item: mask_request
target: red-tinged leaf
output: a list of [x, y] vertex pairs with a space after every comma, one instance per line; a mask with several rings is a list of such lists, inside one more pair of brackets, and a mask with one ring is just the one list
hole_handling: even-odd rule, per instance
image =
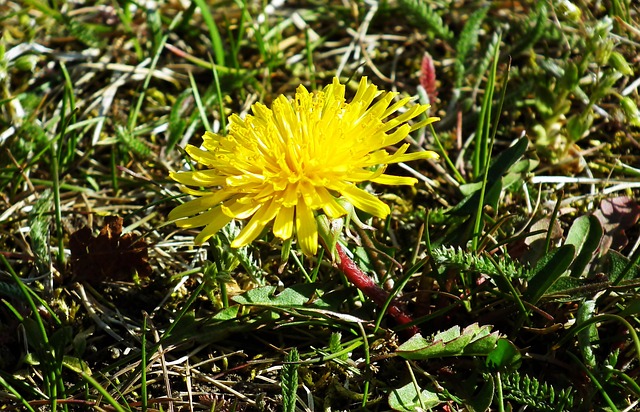
[[420, 83], [427, 93], [430, 103], [433, 104], [435, 103], [437, 97], [436, 76], [435, 68], [434, 64], [433, 59], [429, 53], [425, 51], [422, 61], [421, 66], [421, 70]]
[[628, 238], [625, 231], [635, 225], [640, 217], [640, 206], [634, 199], [624, 196], [614, 198], [602, 200], [599, 208], [594, 214], [600, 222], [605, 232], [601, 244], [601, 254], [605, 254], [610, 249], [618, 251], [622, 250], [628, 243]]
[[148, 247], [145, 241], [135, 234], [129, 233], [122, 235], [123, 218], [114, 216], [105, 217], [105, 224], [98, 236], [94, 237], [90, 228], [85, 227], [73, 233], [70, 238], [71, 262], [72, 271], [76, 280], [82, 280], [93, 283], [109, 280], [129, 281], [136, 272], [142, 279], [150, 276], [152, 270], [148, 260]]

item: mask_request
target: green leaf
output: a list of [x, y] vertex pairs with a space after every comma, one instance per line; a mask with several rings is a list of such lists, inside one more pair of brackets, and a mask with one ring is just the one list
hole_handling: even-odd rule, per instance
[[467, 409], [471, 412], [481, 412], [488, 411], [491, 404], [493, 400], [493, 396], [495, 391], [495, 383], [492, 375], [485, 375], [486, 379], [484, 384], [477, 394], [474, 394], [473, 399], [466, 399], [464, 403]]
[[394, 389], [389, 396], [389, 405], [394, 411], [411, 412], [427, 408], [434, 408], [442, 403], [436, 392], [420, 388], [420, 393], [416, 389], [416, 385], [412, 382], [411, 382], [398, 389]]
[[[545, 2], [537, 2], [536, 7], [537, 14], [530, 14], [530, 21], [525, 23], [524, 28], [529, 27], [510, 52], [510, 55], [516, 56], [521, 52], [533, 47], [547, 31], [549, 24], [547, 9]], [[533, 16], [535, 16], [535, 23], [533, 20]]]
[[406, 14], [406, 15], [412, 17], [411, 18], [421, 30], [430, 31], [439, 39], [444, 40], [448, 40], [453, 38], [453, 33], [443, 21], [442, 17], [429, 5], [429, 1], [421, 0], [400, 0], [399, 4]]
[[497, 341], [495, 348], [488, 354], [485, 364], [488, 368], [495, 371], [503, 371], [519, 364], [521, 357], [520, 353], [513, 343], [506, 339], [502, 338]]
[[604, 273], [607, 273], [612, 284], [617, 284], [624, 280], [636, 279], [636, 278], [640, 277], [640, 268], [636, 265], [632, 265], [629, 259], [616, 251], [610, 250], [606, 255], [608, 264], [607, 271]]
[[37, 321], [29, 317], [25, 317], [22, 323], [26, 337], [26, 339], [30, 346], [38, 353], [45, 352], [50, 349], [48, 342], [45, 342], [42, 335], [42, 328], [41, 330]]
[[[500, 335], [496, 332], [489, 334], [487, 329], [487, 334], [483, 336], [483, 333], [479, 333], [479, 335], [474, 338], [475, 339], [464, 348], [463, 355], [468, 356], [484, 356], [489, 353], [495, 348], [496, 342]], [[481, 332], [485, 332], [481, 330]]]
[[569, 139], [572, 143], [580, 140], [586, 136], [590, 128], [593, 123], [594, 118], [592, 114], [588, 112], [578, 115], [571, 116], [567, 122], [566, 128]]
[[570, 301], [585, 297], [593, 296], [594, 294], [610, 285], [608, 281], [601, 282], [593, 279], [579, 278], [568, 276], [561, 276], [547, 291], [545, 294], [545, 298], [553, 298], [554, 301]]
[[466, 58], [470, 51], [476, 48], [478, 41], [478, 36], [480, 29], [480, 27], [488, 11], [489, 7], [484, 7], [477, 10], [470, 15], [463, 29], [459, 35], [456, 45], [456, 60], [454, 65], [455, 71], [455, 84], [456, 88], [461, 88], [466, 72]]
[[285, 363], [282, 368], [281, 375], [281, 386], [283, 398], [283, 405], [282, 412], [295, 412], [296, 396], [297, 393], [298, 379], [299, 355], [297, 350], [294, 346], [286, 356]]
[[50, 337], [50, 345], [52, 350], [55, 355], [57, 360], [61, 360], [63, 356], [66, 347], [73, 342], [73, 330], [71, 326], [65, 326], [56, 330]]
[[633, 299], [633, 300], [626, 302], [625, 301], [625, 306], [623, 310], [619, 313], [619, 315], [624, 317], [634, 315], [640, 313], [640, 299]]
[[[594, 342], [599, 340], [596, 325], [592, 323], [578, 333], [578, 339], [579, 347], [582, 353], [585, 365], [592, 369], [596, 367], [596, 358], [594, 352]], [[576, 319], [576, 325], [579, 326], [590, 320], [595, 315], [596, 303], [594, 300], [586, 300], [581, 303], [578, 309]]]
[[586, 267], [592, 259], [595, 252], [598, 248], [603, 234], [603, 229], [598, 219], [593, 215], [581, 216], [576, 219], [572, 225], [565, 241], [565, 244], [570, 244], [575, 246], [577, 255], [571, 267], [571, 275], [575, 277], [580, 277], [584, 272]]
[[284, 290], [276, 295], [276, 286], [268, 286], [252, 289], [241, 295], [233, 297], [233, 300], [242, 305], [260, 306], [281, 307], [287, 308], [290, 307], [301, 307], [311, 300], [315, 293], [316, 289], [316, 285], [310, 284], [302, 284]]
[[243, 305], [273, 307], [280, 308], [321, 309], [328, 310], [326, 309], [338, 310], [340, 306], [344, 303], [344, 295], [349, 292], [334, 292], [324, 293], [321, 288], [322, 284], [307, 283], [295, 285], [276, 294], [276, 286], [268, 286], [256, 288], [248, 291], [241, 295], [233, 297], [234, 301]]
[[477, 10], [469, 16], [462, 31], [460, 33], [456, 46], [457, 60], [464, 64], [465, 59], [469, 52], [475, 48], [478, 42], [478, 34], [480, 30], [480, 27], [490, 7], [484, 7]]
[[400, 356], [406, 359], [413, 359], [418, 360], [451, 356], [481, 356], [486, 355], [494, 349], [496, 342], [501, 338], [497, 332], [490, 333], [491, 325], [486, 325], [480, 326], [476, 323], [468, 326], [461, 332], [459, 326], [455, 326], [428, 339], [423, 338], [420, 334], [414, 336], [398, 347], [396, 353]]
[[527, 289], [523, 296], [525, 300], [532, 304], [536, 304], [538, 301], [560, 276], [568, 269], [574, 258], [575, 254], [575, 246], [568, 244], [561, 247], [542, 258], [537, 264], [532, 277], [529, 281]]
[[214, 321], [215, 320], [220, 320], [222, 321], [235, 319], [237, 316], [240, 307], [238, 306], [231, 306], [221, 310], [213, 316]]
[[566, 67], [564, 67], [564, 72], [562, 76], [559, 81], [559, 87], [565, 90], [571, 91], [578, 85], [579, 81], [579, 73], [578, 68], [576, 64], [568, 60]]
[[49, 241], [51, 217], [51, 211], [54, 207], [53, 197], [51, 190], [47, 189], [41, 192], [30, 214], [29, 219], [31, 246], [35, 256], [38, 269], [43, 273], [48, 270], [50, 264]]
[[143, 158], [147, 158], [151, 157], [152, 153], [150, 148], [140, 139], [133, 134], [129, 132], [127, 128], [123, 126], [117, 126], [115, 132], [116, 132], [116, 136], [119, 142], [124, 145], [126, 149]]
[[62, 361], [64, 366], [77, 373], [80, 374], [84, 373], [88, 375], [92, 374], [91, 370], [86, 362], [78, 358], [70, 356], [64, 356]]

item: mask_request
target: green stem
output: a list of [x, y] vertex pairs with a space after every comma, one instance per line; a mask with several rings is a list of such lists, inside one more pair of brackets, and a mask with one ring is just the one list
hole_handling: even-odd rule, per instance
[[496, 383], [497, 394], [498, 410], [499, 412], [503, 412], [505, 411], [504, 404], [504, 400], [502, 384], [501, 376], [500, 372], [497, 372], [495, 377]]
[[90, 375], [83, 371], [78, 371], [74, 369], [68, 368], [79, 373], [83, 379], [96, 389], [104, 398], [114, 409], [115, 411], [120, 412], [127, 412], [111, 395], [105, 388]]

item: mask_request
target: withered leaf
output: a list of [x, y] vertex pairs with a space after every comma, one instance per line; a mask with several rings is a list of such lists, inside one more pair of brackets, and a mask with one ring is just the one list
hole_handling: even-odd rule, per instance
[[599, 220], [605, 232], [600, 246], [602, 254], [606, 253], [610, 248], [617, 251], [622, 250], [628, 243], [628, 238], [625, 231], [635, 225], [640, 217], [640, 205], [634, 200], [625, 196], [621, 196], [610, 199], [603, 199], [598, 210], [594, 214]]
[[135, 234], [129, 233], [122, 235], [123, 218], [115, 216], [105, 217], [105, 224], [98, 236], [94, 237], [90, 228], [85, 227], [73, 233], [70, 238], [71, 262], [71, 267], [76, 280], [82, 280], [93, 283], [109, 280], [125, 281], [131, 279], [136, 271], [141, 278], [148, 278], [153, 270], [148, 262], [148, 246], [144, 240]]

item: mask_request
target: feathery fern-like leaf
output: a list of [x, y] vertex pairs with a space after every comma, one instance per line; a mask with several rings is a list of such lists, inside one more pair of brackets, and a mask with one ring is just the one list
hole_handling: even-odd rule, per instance
[[449, 40], [453, 38], [453, 33], [443, 21], [442, 17], [436, 13], [426, 0], [400, 0], [399, 4], [403, 10], [409, 16], [414, 20], [416, 25], [423, 26], [426, 32], [432, 32], [434, 36], [444, 40]]
[[31, 246], [36, 258], [38, 269], [42, 272], [48, 271], [50, 257], [49, 248], [49, 235], [51, 216], [49, 212], [53, 209], [53, 197], [50, 190], [45, 190], [36, 202], [30, 216], [30, 230]]
[[127, 128], [121, 127], [116, 127], [116, 133], [118, 140], [126, 146], [126, 148], [130, 150], [135, 154], [141, 157], [146, 158], [151, 157], [151, 150], [144, 142], [140, 140], [132, 134], [128, 132]]
[[549, 27], [547, 7], [545, 2], [540, 2], [535, 12], [535, 15], [531, 17], [529, 22], [525, 22], [525, 25], [533, 25], [527, 33], [520, 38], [511, 51], [511, 55], [515, 56], [522, 52], [527, 50], [535, 45], [545, 33]]
[[487, 258], [482, 255], [476, 255], [458, 248], [445, 246], [434, 249], [432, 253], [436, 264], [451, 267], [455, 267], [462, 270], [482, 273], [491, 276], [501, 276], [501, 272], [509, 278], [527, 278], [529, 275], [529, 270], [517, 262], [513, 261], [507, 256], [499, 257], [496, 261], [498, 268]]
[[491, 63], [496, 52], [496, 48], [500, 46], [500, 37], [498, 33], [494, 33], [490, 41], [482, 58], [477, 65], [474, 72], [473, 78], [477, 78], [475, 86], [474, 84], [474, 89], [478, 88], [483, 79], [483, 75], [487, 72]]
[[456, 46], [456, 62], [455, 60], [456, 77], [455, 82], [457, 87], [460, 87], [465, 76], [465, 64], [466, 58], [470, 51], [474, 49], [478, 42], [478, 36], [481, 24], [486, 16], [489, 7], [484, 7], [472, 13], [459, 36]]
[[281, 386], [283, 398], [283, 412], [295, 412], [296, 397], [298, 382], [298, 367], [299, 355], [296, 348], [292, 348], [285, 358], [285, 363], [282, 368], [281, 375]]
[[504, 398], [529, 406], [534, 410], [544, 412], [554, 412], [558, 411], [571, 410], [574, 403], [572, 389], [569, 388], [558, 390], [551, 385], [545, 382], [541, 382], [534, 378], [527, 375], [521, 375], [517, 373], [505, 374], [502, 379]]

